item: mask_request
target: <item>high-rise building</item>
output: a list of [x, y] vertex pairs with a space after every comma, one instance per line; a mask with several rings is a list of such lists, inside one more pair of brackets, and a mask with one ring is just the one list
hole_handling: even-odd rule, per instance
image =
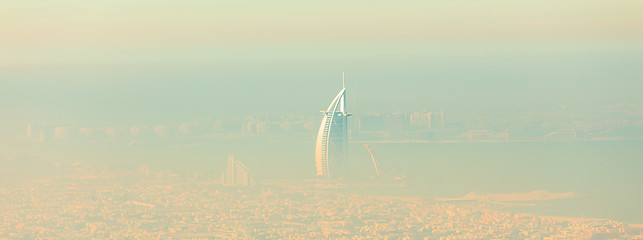
[[348, 156], [348, 137], [347, 120], [350, 115], [346, 109], [346, 90], [345, 85], [333, 100], [326, 111], [322, 111], [323, 116], [317, 137], [315, 154], [316, 172], [316, 176], [335, 177], [340, 177], [345, 174], [344, 169]]
[[96, 133], [96, 129], [92, 128], [91, 128], [85, 127], [87, 128], [80, 128], [78, 132], [83, 137], [90, 138], [95, 137]]
[[386, 130], [394, 132], [401, 132], [408, 131], [409, 129], [409, 118], [407, 114], [403, 112], [399, 112], [388, 114], [386, 114], [383, 119]]
[[438, 112], [434, 112], [431, 116], [432, 128], [444, 128], [445, 126], [445, 119], [444, 112], [442, 111]]
[[143, 127], [135, 126], [131, 126], [130, 129], [130, 135], [134, 137], [140, 137], [144, 135], [144, 129]]
[[228, 165], [226, 171], [222, 175], [221, 179], [222, 185], [227, 186], [245, 186], [243, 187], [253, 186], [257, 185], [257, 183], [253, 176], [250, 173], [249, 169], [243, 164], [235, 159], [233, 155], [229, 155], [228, 161]]
[[410, 115], [410, 125], [416, 129], [414, 130], [427, 130], [431, 128], [431, 114], [433, 113], [427, 112], [422, 112], [420, 113], [416, 112]]
[[106, 127], [104, 133], [109, 137], [116, 137], [118, 135], [119, 129], [110, 127], [107, 128]]
[[32, 140], [32, 125], [30, 124], [29, 126], [28, 124], [26, 136], [28, 141]]
[[65, 139], [69, 137], [70, 130], [69, 127], [56, 127], [54, 130], [54, 137], [57, 139]]
[[365, 116], [363, 116], [358, 119], [358, 128], [360, 132], [367, 132], [382, 131], [385, 129], [382, 115], [378, 113], [369, 113]]
[[154, 127], [154, 131], [158, 136], [162, 137], [166, 137], [167, 135], [167, 126], [163, 125], [157, 125]]
[[188, 136], [192, 134], [192, 125], [189, 123], [181, 123], [183, 124], [179, 125], [178, 129], [182, 135]]

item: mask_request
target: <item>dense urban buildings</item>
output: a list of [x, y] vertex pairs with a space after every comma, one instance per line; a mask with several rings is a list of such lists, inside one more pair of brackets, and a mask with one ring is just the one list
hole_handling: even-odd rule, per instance
[[63, 165], [67, 172], [58, 178], [27, 181], [14, 185], [0, 187], [0, 239], [643, 239], [640, 225], [630, 225], [611, 220], [550, 217], [517, 213], [505, 210], [503, 206], [483, 201], [439, 201], [423, 198], [390, 197], [367, 194], [340, 193], [342, 186], [320, 182], [278, 183], [252, 188], [225, 187], [210, 178], [158, 171], [144, 167], [139, 171], [117, 171], [93, 168], [86, 165]]
[[[303, 153], [294, 157], [304, 163], [290, 171], [305, 171], [307, 179], [312, 173], [313, 163], [309, 159], [319, 120], [314, 116], [254, 114], [237, 119], [200, 119], [185, 122], [98, 126], [63, 123], [32, 123], [20, 129], [23, 142], [0, 144], [0, 158], [6, 163], [0, 170], [0, 239], [285, 239], [346, 239], [357, 238], [380, 239], [643, 239], [642, 225], [630, 224], [597, 214], [592, 217], [605, 219], [588, 219], [576, 214], [552, 214], [556, 216], [574, 216], [582, 218], [549, 217], [547, 212], [531, 215], [507, 206], [508, 202], [490, 203], [489, 191], [483, 197], [441, 200], [432, 195], [409, 197], [374, 192], [364, 193], [363, 188], [325, 179], [291, 181], [286, 183], [264, 177], [284, 173], [278, 169], [295, 162], [273, 166], [278, 157], [248, 159], [240, 150], [234, 151], [263, 183], [255, 185], [248, 170], [234, 159], [229, 159], [227, 167], [224, 154], [218, 164], [204, 167], [198, 158], [206, 152], [199, 149], [232, 152], [222, 142], [233, 140], [243, 144], [243, 148], [268, 156], [265, 152], [273, 149], [265, 143], [294, 139]], [[356, 114], [348, 127], [347, 136], [355, 146], [378, 146], [378, 153], [384, 153], [386, 141], [396, 146], [404, 142], [428, 142], [417, 147], [444, 147], [443, 142], [484, 142], [541, 141], [557, 141], [550, 145], [560, 148], [563, 141], [595, 147], [594, 143], [626, 144], [628, 139], [643, 139], [643, 106], [615, 110], [496, 113], [466, 113], [433, 111]], [[607, 187], [628, 185], [592, 173], [606, 174], [579, 165], [570, 166], [579, 182], [589, 179], [613, 183]], [[123, 162], [139, 157], [131, 164], [148, 164], [138, 171], [115, 164], [112, 168], [103, 166], [123, 158]], [[522, 165], [565, 168], [564, 162], [548, 165], [517, 158]], [[382, 175], [395, 169], [391, 159], [382, 154]], [[179, 165], [200, 165], [201, 172], [177, 171]], [[362, 167], [371, 167], [367, 149], [355, 149], [362, 152]], [[368, 178], [370, 187], [388, 184], [383, 178]], [[454, 169], [455, 163], [444, 169], [459, 178], [466, 174]], [[548, 172], [549, 181], [557, 184], [564, 181], [552, 180], [564, 171]], [[611, 211], [624, 201], [599, 205]], [[226, 169], [232, 169], [234, 178], [219, 178]], [[100, 155], [113, 149], [122, 152], [105, 157]], [[164, 166], [164, 158], [179, 164]], [[476, 158], [466, 163], [482, 165]], [[418, 170], [407, 179], [416, 180]], [[20, 165], [41, 166], [40, 170]], [[176, 149], [153, 154], [160, 149]], [[592, 163], [605, 169], [603, 162]], [[432, 161], [440, 161], [437, 157], [427, 156]], [[282, 157], [284, 151], [271, 155]], [[77, 155], [69, 154], [72, 146]], [[34, 174], [28, 180], [24, 173]], [[510, 174], [493, 176], [499, 179]], [[638, 204], [631, 211], [638, 212]], [[443, 181], [437, 177], [429, 180]], [[630, 142], [636, 148], [638, 142]]]
[[[383, 112], [347, 113], [354, 121], [346, 122], [346, 137], [351, 141], [519, 141], [594, 141], [639, 139], [643, 138], [643, 106], [628, 106], [599, 109], [590, 111], [564, 109], [545, 112], [451, 112], [426, 110], [411, 112], [398, 111], [390, 113]], [[311, 139], [318, 137], [321, 123], [326, 117], [320, 119], [312, 110], [309, 114], [252, 114], [237, 118], [229, 117], [205, 117], [183, 122], [171, 123], [152, 122], [134, 125], [120, 125], [95, 126], [84, 124], [60, 123], [32, 123], [23, 125], [15, 134], [24, 137], [20, 140], [35, 142], [66, 141], [102, 139], [171, 139], [200, 137], [219, 138], [254, 138], [289, 137], [301, 139]], [[339, 127], [345, 117], [336, 117], [335, 122]]]

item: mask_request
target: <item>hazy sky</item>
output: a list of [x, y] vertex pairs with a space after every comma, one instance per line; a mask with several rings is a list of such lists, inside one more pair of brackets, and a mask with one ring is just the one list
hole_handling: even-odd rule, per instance
[[157, 1], [82, 1], [78, 0], [36, 1], [5, 1], [0, 11], [0, 107], [6, 115], [5, 122], [40, 121], [86, 121], [90, 122], [175, 120], [200, 116], [265, 112], [293, 112], [314, 114], [326, 106], [341, 86], [341, 72], [346, 72], [349, 90], [349, 108], [353, 112], [434, 110], [463, 111], [478, 109], [491, 111], [520, 110], [546, 110], [565, 105], [582, 108], [615, 104], [643, 104], [639, 90], [643, 85], [643, 0], [598, 0], [386, 1]]
[[57, 1], [14, 1], [3, 4], [2, 13], [3, 48], [13, 47], [23, 50], [51, 51], [56, 50], [77, 51], [101, 49], [120, 50], [140, 47], [183, 48], [187, 45], [252, 45], [333, 43], [337, 44], [390, 43], [425, 43], [429, 41], [592, 40], [618, 41], [643, 39], [643, 14], [643, 2], [635, 0], [555, 0], [521, 1], [500, 0], [484, 1], [465, 0], [453, 1], [270, 1], [182, 1], [178, 0], [164, 1], [150, 0], [128, 1], [124, 0], [106, 1], [61, 0]]

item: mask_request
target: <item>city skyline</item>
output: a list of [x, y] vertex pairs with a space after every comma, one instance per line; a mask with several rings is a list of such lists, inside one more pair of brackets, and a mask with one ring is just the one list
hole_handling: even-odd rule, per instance
[[8, 1], [0, 9], [0, 229], [0, 239], [484, 239], [643, 239], [643, 174], [643, 30], [643, 0], [457, 0], [348, 1], [242, 0], [118, 0], [104, 1], [58, 0], [54, 1]]
[[[354, 141], [373, 139], [394, 139], [396, 134], [408, 135], [416, 140], [445, 140], [449, 139], [474, 140], [473, 135], [480, 136], [487, 134], [505, 134], [495, 140], [546, 140], [561, 131], [566, 133], [583, 132], [577, 140], [606, 140], [640, 136], [633, 132], [629, 134], [618, 129], [640, 126], [643, 106], [625, 106], [591, 111], [576, 111], [562, 108], [556, 111], [544, 112], [461, 112], [430, 111], [406, 112], [351, 114], [355, 120], [347, 125], [350, 139]], [[143, 139], [152, 138], [213, 137], [290, 136], [295, 137], [318, 136], [318, 127], [321, 123], [315, 114], [252, 114], [237, 118], [200, 118], [188, 121], [169, 124], [162, 119], [144, 124], [130, 125], [108, 124], [102, 125], [80, 124], [30, 123], [20, 126], [20, 131], [6, 132], [2, 139], [12, 139], [39, 142], [47, 140], [120, 138], [136, 138]], [[607, 138], [600, 136], [615, 131], [620, 133]], [[531, 133], [526, 131], [533, 128], [541, 130]], [[423, 137], [417, 134], [434, 133]]]

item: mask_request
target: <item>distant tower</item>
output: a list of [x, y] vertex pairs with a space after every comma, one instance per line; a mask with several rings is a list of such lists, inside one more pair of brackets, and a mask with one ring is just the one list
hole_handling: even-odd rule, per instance
[[226, 171], [222, 175], [221, 179], [222, 185], [227, 186], [244, 186], [244, 187], [257, 185], [257, 183], [253, 176], [251, 175], [248, 168], [240, 162], [235, 160], [234, 155], [229, 155], [228, 161], [228, 165]]
[[344, 79], [342, 74], [343, 85], [342, 89], [333, 100], [326, 111], [322, 111], [323, 116], [317, 137], [315, 155], [316, 171], [316, 175], [328, 177], [340, 177], [344, 175], [344, 169], [348, 156], [348, 137], [347, 120], [350, 115], [346, 109], [346, 91]]
[[445, 123], [444, 112], [442, 111], [440, 111], [440, 125], [443, 129], [445, 127]]
[[445, 126], [445, 115], [443, 111], [439, 111], [441, 112], [435, 112], [431, 114], [431, 118], [430, 120], [433, 125], [430, 127], [435, 128], [444, 128]]
[[130, 129], [130, 135], [134, 137], [139, 137], [143, 136], [143, 128], [141, 127], [135, 126], [131, 126]]
[[431, 113], [423, 112], [419, 113], [417, 112], [410, 115], [410, 125], [416, 129], [417, 130], [427, 130], [431, 128]]
[[157, 125], [156, 127], [155, 125], [154, 131], [158, 136], [163, 137], [167, 136], [167, 126], [163, 125]]
[[56, 127], [54, 130], [54, 137], [57, 139], [65, 139], [69, 137], [69, 132], [70, 132], [68, 127]]
[[27, 140], [32, 140], [32, 126], [30, 123], [27, 128], [27, 132], [26, 134]]

